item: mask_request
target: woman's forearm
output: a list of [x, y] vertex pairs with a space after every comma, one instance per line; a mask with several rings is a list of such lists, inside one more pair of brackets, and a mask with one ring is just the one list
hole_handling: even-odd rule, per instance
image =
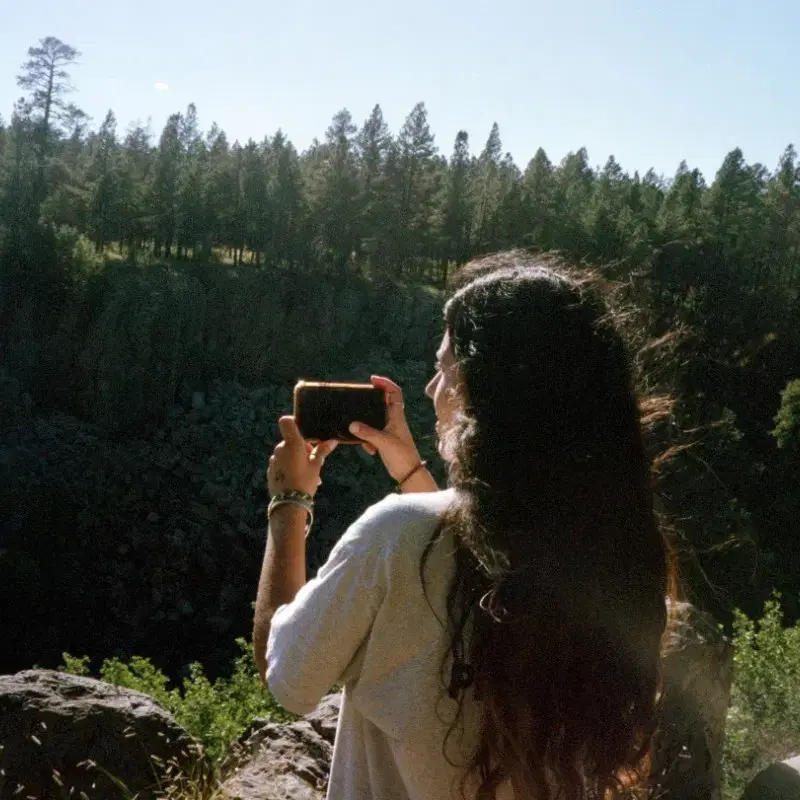
[[268, 529], [267, 540], [258, 589], [254, 616], [253, 643], [255, 662], [262, 681], [266, 681], [267, 659], [267, 646], [272, 618], [278, 607], [290, 603], [306, 581], [305, 527], [307, 515], [305, 510], [295, 505], [287, 504], [277, 507], [271, 514]]

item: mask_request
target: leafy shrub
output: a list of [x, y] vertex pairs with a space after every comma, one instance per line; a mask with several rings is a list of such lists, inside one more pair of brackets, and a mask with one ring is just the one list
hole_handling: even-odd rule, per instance
[[765, 604], [762, 619], [753, 621], [739, 611], [735, 612], [733, 645], [734, 649], [734, 679], [731, 694], [731, 703], [727, 719], [723, 763], [725, 778], [725, 796], [733, 800], [740, 796], [747, 782], [756, 773], [773, 762], [782, 760], [800, 751], [800, 623], [792, 627], [784, 627], [779, 593]]
[[[125, 662], [117, 658], [103, 660], [98, 677], [107, 682], [147, 694], [175, 716], [177, 722], [202, 743], [209, 761], [215, 766], [219, 764], [233, 743], [256, 717], [265, 717], [278, 721], [288, 721], [294, 716], [281, 708], [261, 683], [257, 673], [250, 643], [239, 637], [236, 642], [242, 653], [234, 660], [231, 678], [219, 678], [211, 683], [199, 662], [189, 665], [189, 675], [184, 679], [180, 688], [168, 686], [169, 680], [148, 658], [134, 657]], [[64, 654], [60, 671], [78, 675], [88, 675], [88, 658]]]
[[774, 420], [776, 424], [772, 434], [777, 441], [779, 447], [800, 456], [800, 378], [788, 383], [781, 396], [781, 406]]

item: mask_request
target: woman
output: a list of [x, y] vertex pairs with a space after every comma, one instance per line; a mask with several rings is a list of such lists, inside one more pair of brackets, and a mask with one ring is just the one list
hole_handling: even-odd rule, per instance
[[[445, 331], [434, 376], [426, 390], [436, 409], [439, 451], [449, 466], [449, 489], [440, 492], [423, 466], [405, 421], [400, 388], [383, 377], [372, 380], [386, 391], [390, 421], [383, 432], [356, 425], [354, 432], [380, 457], [402, 492], [373, 505], [343, 536], [316, 577], [306, 584], [304, 534], [307, 513], [301, 501], [280, 503], [273, 509], [256, 609], [254, 642], [259, 669], [277, 700], [289, 710], [307, 714], [334, 683], [345, 686], [327, 796], [334, 798], [568, 798], [604, 798], [636, 783], [637, 770], [645, 763], [654, 724], [661, 646], [671, 582], [669, 552], [654, 517], [649, 464], [644, 450], [629, 358], [602, 302], [584, 286], [522, 254], [514, 253], [474, 261], [466, 270], [472, 277], [445, 305]], [[336, 444], [324, 441], [313, 450], [300, 436], [291, 416], [279, 421], [284, 438], [271, 459], [267, 480], [273, 497], [288, 489], [314, 495], [323, 463]]]

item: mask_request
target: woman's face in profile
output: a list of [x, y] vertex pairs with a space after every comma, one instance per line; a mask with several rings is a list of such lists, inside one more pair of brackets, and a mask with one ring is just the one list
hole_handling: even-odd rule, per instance
[[441, 452], [442, 434], [451, 421], [458, 405], [456, 392], [457, 382], [457, 367], [448, 334], [446, 331], [436, 355], [436, 372], [426, 387], [425, 393], [433, 402], [437, 419], [436, 430], [439, 443], [440, 454], [446, 459], [445, 454]]

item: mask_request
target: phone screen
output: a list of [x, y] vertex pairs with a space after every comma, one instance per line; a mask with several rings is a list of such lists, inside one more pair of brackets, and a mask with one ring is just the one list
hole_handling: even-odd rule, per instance
[[366, 384], [324, 383], [299, 381], [294, 390], [294, 415], [300, 432], [307, 441], [319, 441], [335, 439], [341, 442], [357, 443], [361, 441], [347, 430], [352, 422], [359, 421], [377, 429], [383, 429], [387, 423], [386, 414], [385, 395], [382, 389]]

